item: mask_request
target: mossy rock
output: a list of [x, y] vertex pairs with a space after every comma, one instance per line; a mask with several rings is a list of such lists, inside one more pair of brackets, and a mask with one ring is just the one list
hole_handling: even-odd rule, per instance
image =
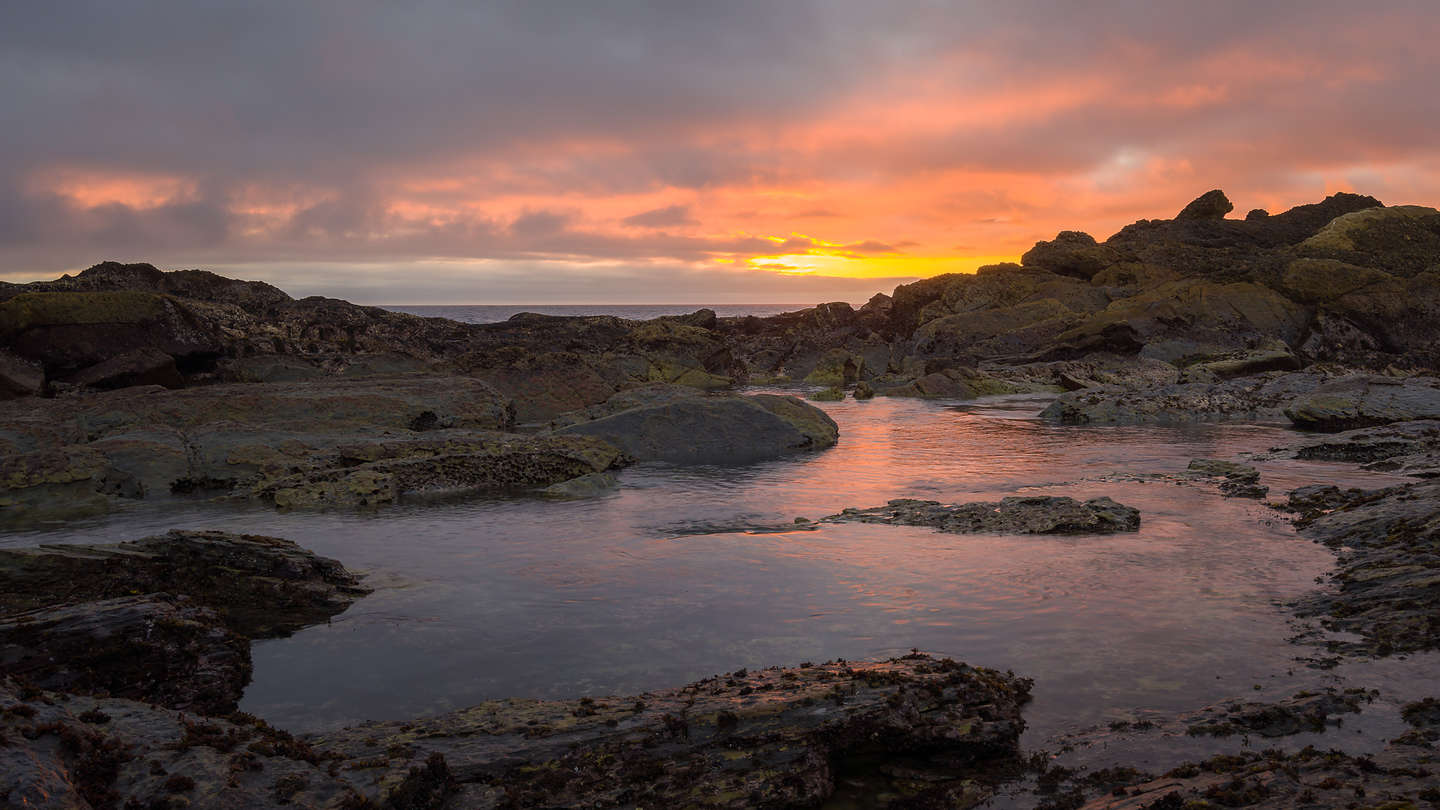
[[152, 293], [133, 291], [79, 293], [57, 292], [40, 292], [24, 293], [0, 304], [0, 334], [15, 334], [40, 326], [98, 324], [135, 324], [158, 320], [166, 315], [168, 299], [164, 296]]
[[845, 393], [844, 389], [837, 387], [832, 387], [811, 393], [808, 398], [814, 401], [842, 401], [845, 397]]
[[1282, 280], [1283, 290], [1296, 300], [1307, 303], [1330, 302], [1350, 293], [1379, 284], [1399, 281], [1394, 276], [1379, 270], [1355, 265], [1331, 259], [1297, 259], [1288, 265]]

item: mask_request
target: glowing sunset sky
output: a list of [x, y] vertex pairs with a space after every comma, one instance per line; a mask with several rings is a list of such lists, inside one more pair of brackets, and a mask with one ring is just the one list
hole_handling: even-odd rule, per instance
[[326, 294], [370, 303], [771, 302], [860, 301], [903, 280], [1012, 258], [1063, 228], [1081, 228], [1103, 238], [1135, 218], [1170, 216], [1201, 191], [1223, 187], [1239, 208], [1283, 209], [1340, 190], [1364, 191], [1390, 203], [1440, 203], [1440, 3], [1426, 2], [804, 2], [425, 2], [237, 2], [9, 3], [0, 35], [0, 279], [46, 279], [110, 258], [269, 280], [294, 294]]

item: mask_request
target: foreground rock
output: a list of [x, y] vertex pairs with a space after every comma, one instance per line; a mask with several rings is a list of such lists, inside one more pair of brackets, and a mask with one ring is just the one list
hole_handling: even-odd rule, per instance
[[847, 508], [838, 514], [823, 518], [821, 522], [857, 522], [899, 525], [929, 526], [946, 533], [1043, 534], [1101, 534], [1139, 531], [1140, 511], [1103, 497], [1080, 502], [1068, 497], [1031, 496], [1027, 497], [1008, 497], [997, 503], [987, 502], [947, 505], [935, 501], [906, 499], [890, 500], [886, 506], [867, 509]]
[[623, 393], [581, 415], [593, 417], [558, 429], [561, 436], [591, 436], [608, 442], [639, 461], [664, 461], [683, 464], [737, 464], [772, 459], [792, 452], [825, 449], [837, 443], [838, 427], [824, 411], [796, 397], [777, 395], [708, 395], [676, 386], [643, 388]]
[[59, 546], [0, 550], [0, 677], [13, 676], [41, 688], [104, 696], [127, 697], [203, 714], [233, 712], [251, 675], [250, 640], [285, 635], [338, 614], [368, 591], [339, 564], [276, 538], [209, 532], [173, 532], [163, 535], [115, 545]]
[[173, 531], [163, 535], [111, 545], [60, 545], [0, 550], [0, 616], [60, 605], [71, 605], [140, 593], [181, 594], [215, 611], [227, 626], [244, 636], [254, 638], [283, 635], [333, 617], [369, 591], [337, 561], [318, 556], [289, 541], [277, 538], [212, 531]]
[[1326, 616], [1326, 626], [1359, 634], [1364, 640], [1353, 646], [1355, 651], [1383, 654], [1440, 648], [1440, 481], [1428, 481], [1371, 491], [1342, 491], [1332, 486], [1306, 487], [1291, 495], [1291, 508], [1300, 513], [1300, 533], [1339, 551], [1338, 571], [1331, 576], [1337, 590], [1318, 592], [1299, 603], [1302, 613]]
[[834, 791], [837, 781], [886, 761], [903, 760], [914, 775], [900, 801], [944, 802], [944, 806], [969, 807], [985, 800], [998, 775], [1014, 768], [1028, 680], [918, 654], [882, 663], [840, 663], [732, 673], [679, 688], [629, 697], [564, 701], [504, 700], [409, 723], [374, 723], [300, 741], [243, 717], [192, 722], [182, 714], [127, 701], [41, 694], [0, 683], [0, 729], [13, 744], [0, 747], [0, 797], [74, 807], [74, 797], [114, 804], [165, 802], [172, 793], [197, 806], [361, 806], [487, 808], [607, 806], [746, 808], [815, 806]]
[[281, 539], [216, 532], [172, 532], [166, 535], [112, 545], [74, 545], [0, 550], [0, 676], [15, 676], [41, 687], [78, 693], [130, 697], [203, 714], [233, 712], [251, 675], [249, 639], [279, 636], [331, 618], [367, 592], [344, 567]]
[[137, 699], [203, 715], [234, 712], [251, 675], [250, 641], [228, 628], [215, 611], [198, 606], [194, 601], [161, 593], [113, 598], [24, 612], [0, 618], [0, 675], [13, 676], [41, 689]]

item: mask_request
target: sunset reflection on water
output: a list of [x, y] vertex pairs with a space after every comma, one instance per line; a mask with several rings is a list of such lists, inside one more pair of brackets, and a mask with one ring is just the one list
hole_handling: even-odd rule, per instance
[[[1185, 709], [1264, 684], [1296, 655], [1282, 603], [1306, 591], [1330, 565], [1330, 553], [1296, 537], [1274, 511], [1253, 501], [1223, 499], [1208, 488], [1129, 478], [1183, 470], [1190, 459], [1264, 450], [1289, 438], [1281, 427], [1202, 425], [1180, 428], [1077, 428], [1046, 425], [1035, 418], [1044, 400], [1012, 397], [969, 404], [883, 399], [825, 404], [841, 427], [841, 444], [828, 451], [740, 468], [640, 466], [624, 471], [619, 492], [596, 499], [489, 498], [402, 506], [365, 515], [289, 513], [201, 504], [121, 514], [62, 532], [11, 535], [5, 544], [128, 539], [171, 528], [215, 528], [281, 535], [370, 574], [378, 590], [330, 624], [254, 645], [255, 677], [241, 708], [296, 730], [441, 711], [496, 697], [624, 694], [683, 683], [721, 671], [813, 660], [885, 656], [919, 648], [1034, 677], [1038, 686], [1026, 719], [1041, 733], [1104, 719], [1133, 708]], [[1025, 491], [1087, 498], [1104, 494], [1142, 510], [1140, 532], [1108, 536], [1026, 537], [945, 535], [922, 528], [839, 523], [804, 531], [791, 522], [908, 496], [956, 502], [994, 498]], [[1272, 462], [1262, 467], [1275, 492], [1335, 476], [1308, 462]], [[1351, 484], [1379, 486], [1390, 477], [1355, 472]]]

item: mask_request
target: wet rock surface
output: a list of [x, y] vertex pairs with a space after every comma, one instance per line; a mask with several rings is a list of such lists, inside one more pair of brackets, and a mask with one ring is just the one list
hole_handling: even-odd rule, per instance
[[1325, 616], [1327, 626], [1359, 634], [1364, 640], [1349, 645], [1351, 650], [1381, 655], [1440, 648], [1440, 482], [1427, 481], [1371, 491], [1342, 491], [1332, 486], [1305, 487], [1292, 495], [1292, 508], [1302, 516], [1297, 524], [1301, 534], [1338, 550], [1337, 571], [1331, 577], [1336, 589], [1312, 594], [1299, 604], [1302, 613]]
[[1283, 421], [1285, 409], [1297, 398], [1320, 386], [1324, 374], [1312, 372], [1271, 372], [1216, 382], [1195, 382], [1136, 388], [1118, 385], [1072, 391], [1063, 394], [1042, 412], [1042, 418], [1062, 424], [1177, 424], [1218, 421]]
[[935, 501], [907, 499], [890, 500], [886, 506], [866, 509], [848, 508], [838, 514], [822, 518], [820, 522], [857, 522], [899, 525], [928, 526], [947, 533], [1044, 534], [1098, 534], [1139, 531], [1140, 511], [1103, 497], [1080, 502], [1068, 497], [1042, 496], [1015, 496], [998, 501], [948, 505]]
[[1432, 377], [1397, 378], [1373, 375], [1352, 375], [1322, 384], [1309, 394], [1299, 397], [1286, 408], [1286, 414], [1298, 428], [1320, 431], [1338, 431], [1391, 423], [1440, 418], [1440, 381]]
[[1236, 701], [1206, 708], [1183, 718], [1190, 735], [1230, 736], [1240, 734], [1255, 734], [1262, 737], [1279, 737], [1305, 732], [1320, 732], [1343, 721], [1341, 715], [1358, 713], [1365, 704], [1374, 699], [1374, 694], [1362, 689], [1339, 690], [1330, 688], [1320, 692], [1302, 692], [1284, 700], [1272, 703], [1256, 701]]
[[604, 806], [726, 807], [810, 807], [834, 793], [836, 781], [877, 758], [919, 763], [899, 803], [925, 801], [970, 807], [987, 797], [997, 775], [1014, 769], [1028, 680], [919, 654], [880, 663], [833, 663], [730, 673], [680, 688], [627, 697], [563, 701], [505, 700], [406, 723], [374, 723], [299, 741], [243, 715], [200, 719], [130, 701], [52, 694], [0, 680], [0, 731], [23, 746], [0, 746], [0, 795], [13, 802], [86, 799], [116, 805], [164, 801], [170, 793], [207, 806], [354, 806], [487, 808]]

